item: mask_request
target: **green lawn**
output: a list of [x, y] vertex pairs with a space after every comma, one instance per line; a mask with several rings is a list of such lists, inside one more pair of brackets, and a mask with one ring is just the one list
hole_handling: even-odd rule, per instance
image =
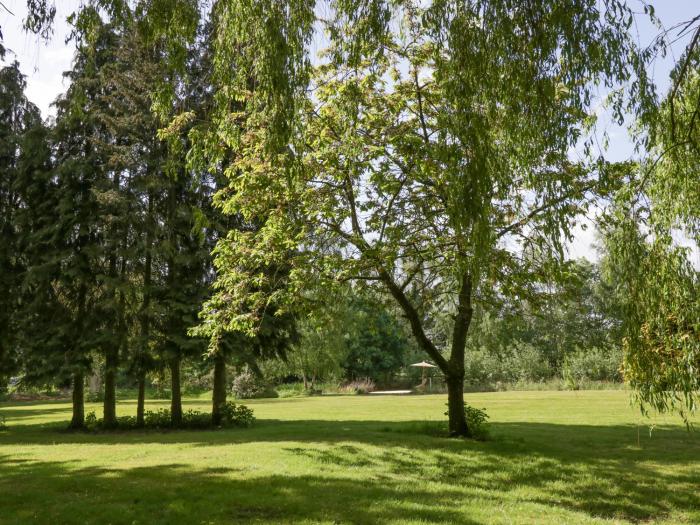
[[[77, 434], [60, 431], [70, 416], [68, 403], [0, 404], [0, 413], [7, 417], [8, 429], [0, 432], [0, 524], [135, 523], [451, 523], [555, 524], [568, 523], [700, 523], [700, 433], [688, 433], [676, 419], [658, 419], [650, 437], [648, 423], [629, 404], [628, 391], [597, 391], [593, 392], [510, 392], [466, 395], [469, 403], [490, 412], [492, 438], [486, 442], [469, 442], [431, 436], [425, 421], [443, 419], [445, 396], [370, 397], [346, 396], [250, 401], [258, 420], [254, 428], [217, 431]], [[208, 410], [207, 400], [189, 399], [186, 407]], [[121, 414], [136, 410], [133, 400], [119, 403]], [[167, 405], [156, 401], [149, 408]], [[87, 408], [99, 412], [98, 404]]]

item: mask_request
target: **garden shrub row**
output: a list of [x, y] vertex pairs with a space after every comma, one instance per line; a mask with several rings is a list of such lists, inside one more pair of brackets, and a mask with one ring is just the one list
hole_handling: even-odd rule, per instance
[[[122, 416], [117, 419], [116, 429], [123, 430], [128, 430], [141, 428], [162, 430], [175, 428], [184, 429], [204, 429], [213, 428], [211, 414], [194, 410], [188, 410], [183, 412], [181, 423], [174, 428], [170, 410], [163, 408], [153, 411], [145, 411], [144, 416], [144, 424], [140, 427], [135, 416]], [[244, 405], [228, 402], [223, 406], [221, 424], [217, 427], [246, 427], [252, 425], [255, 419], [252, 409]], [[97, 418], [94, 412], [86, 414], [85, 423], [88, 430], [107, 430], [103, 420]]]

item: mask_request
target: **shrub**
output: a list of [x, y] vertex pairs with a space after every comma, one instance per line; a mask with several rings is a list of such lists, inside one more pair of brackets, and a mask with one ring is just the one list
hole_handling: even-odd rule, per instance
[[579, 349], [575, 352], [566, 356], [562, 370], [562, 375], [568, 389], [578, 389], [584, 383], [588, 381], [622, 381], [620, 369], [622, 358], [620, 349], [606, 350], [594, 347], [586, 350]]
[[270, 397], [278, 397], [276, 391], [267, 385], [264, 381], [249, 370], [246, 370], [234, 378], [232, 386], [232, 391], [236, 398], [241, 399], [248, 399]]
[[548, 362], [544, 358], [540, 352], [533, 345], [521, 343], [506, 362], [510, 361], [510, 366], [517, 376], [517, 379], [524, 382], [539, 382], [550, 378], [553, 374]]
[[254, 423], [255, 419], [252, 409], [244, 405], [231, 402], [227, 402], [222, 409], [223, 421], [222, 425], [239, 426], [249, 426]]
[[[227, 401], [222, 410], [223, 418], [220, 427], [237, 426], [246, 427], [252, 425], [255, 420], [253, 411], [246, 406]], [[190, 429], [204, 429], [211, 428], [211, 414], [194, 410], [188, 410], [183, 413], [182, 422], [177, 428]], [[173, 428], [171, 421], [171, 415], [170, 410], [163, 408], [155, 411], [145, 411], [144, 416], [144, 423], [143, 428], [154, 429], [166, 429]], [[90, 430], [105, 430], [104, 421], [97, 418], [93, 411], [86, 415], [85, 422], [86, 428]], [[135, 416], [123, 416], [118, 418], [116, 428], [122, 430], [127, 430], [139, 428]]]
[[[152, 428], [168, 428], [171, 424], [171, 415], [169, 409], [162, 408], [155, 411], [144, 411], [144, 426]], [[183, 415], [183, 423], [184, 421], [184, 413]]]
[[341, 393], [366, 394], [375, 390], [376, 386], [375, 382], [369, 378], [365, 378], [357, 380], [342, 385], [339, 389]]
[[277, 393], [279, 397], [283, 398], [296, 397], [300, 397], [309, 395], [308, 390], [304, 387], [303, 383], [298, 383], [282, 384], [277, 387]]
[[470, 435], [476, 439], [485, 439], [488, 435], [488, 425], [487, 421], [489, 417], [485, 411], [485, 409], [478, 409], [465, 403], [464, 406], [466, 420]]
[[[478, 409], [469, 405], [465, 401], [464, 406], [464, 412], [470, 437], [479, 440], [485, 440], [488, 436], [488, 425], [487, 421], [489, 417], [485, 411], [485, 409]], [[448, 416], [450, 412], [446, 411], [444, 415]]]

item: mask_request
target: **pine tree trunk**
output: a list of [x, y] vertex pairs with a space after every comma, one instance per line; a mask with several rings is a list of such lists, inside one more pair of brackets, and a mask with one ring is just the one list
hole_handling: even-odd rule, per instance
[[115, 427], [117, 423], [116, 416], [116, 376], [118, 364], [118, 348], [111, 348], [106, 352], [105, 361], [104, 394], [103, 408], [104, 416], [104, 425], [109, 428]]
[[146, 229], [144, 270], [143, 275], [143, 300], [140, 313], [141, 335], [141, 339], [139, 343], [138, 382], [137, 420], [136, 420], [137, 426], [143, 427], [145, 423], [144, 419], [145, 405], [145, 384], [146, 366], [145, 364], [149, 348], [150, 336], [150, 311], [152, 268], [152, 236], [154, 205], [154, 193], [152, 189], [148, 190], [148, 211]]
[[222, 411], [227, 399], [226, 382], [227, 384], [226, 373], [226, 362], [224, 354], [218, 353], [215, 359], [213, 386], [212, 411], [212, 424], [215, 426], [219, 426], [222, 422], [223, 415]]
[[73, 375], [72, 407], [72, 419], [69, 426], [69, 429], [79, 430], [85, 428], [85, 418], [84, 399], [85, 381], [83, 372], [78, 372]]
[[[103, 406], [103, 423], [108, 428], [116, 427], [116, 375], [118, 364], [118, 354], [120, 343], [122, 325], [121, 321], [122, 317], [123, 297], [117, 302], [117, 291], [113, 287], [110, 291], [112, 303], [120, 306], [114, 310], [115, 318], [109, 326], [113, 331], [111, 340], [107, 344], [105, 355], [104, 395]], [[113, 226], [109, 232], [113, 237], [111, 241], [111, 254], [109, 258], [109, 276], [113, 283], [117, 276], [118, 254], [117, 227]], [[114, 191], [118, 193], [120, 189], [120, 173], [117, 169], [113, 176]], [[124, 268], [122, 264], [122, 278], [124, 275]]]
[[177, 357], [170, 360], [171, 382], [171, 423], [173, 427], [179, 427], [182, 423], [182, 410], [181, 387], [180, 371], [181, 363], [181, 357]]
[[136, 423], [138, 427], [143, 427], [145, 423], [144, 419], [145, 405], [145, 373], [141, 372], [139, 376], [138, 383], [138, 389], [137, 410]]

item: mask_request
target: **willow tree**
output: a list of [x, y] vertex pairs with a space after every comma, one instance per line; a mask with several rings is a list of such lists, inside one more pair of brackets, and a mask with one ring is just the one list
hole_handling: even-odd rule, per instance
[[[255, 332], [267, 304], [283, 305], [281, 311], [302, 308], [308, 283], [363, 280], [376, 285], [392, 296], [407, 318], [418, 343], [444, 374], [448, 385], [449, 427], [453, 435], [468, 435], [463, 402], [465, 344], [479, 290], [488, 288], [512, 294], [533, 268], [521, 265], [521, 251], [536, 246], [543, 268], [560, 257], [574, 217], [584, 209], [592, 191], [605, 184], [604, 172], [570, 164], [567, 155], [589, 125], [594, 90], [631, 79], [633, 68], [642, 62], [627, 34], [633, 16], [621, 2], [555, 1], [521, 4], [503, 0], [373, 2], [338, 0], [324, 7], [311, 2], [238, 0], [214, 5], [218, 33], [215, 54], [218, 112], [214, 114], [216, 140], [228, 144], [236, 155], [226, 171], [231, 183], [216, 196], [223, 210], [260, 223], [256, 230], [230, 232], [217, 246], [217, 294], [205, 309], [212, 322]], [[429, 331], [431, 311], [450, 308], [455, 318], [449, 348], [440, 348]], [[326, 52], [312, 58], [313, 37], [321, 26], [325, 31]], [[285, 287], [274, 286], [279, 276], [259, 268], [290, 267]], [[644, 77], [633, 79], [633, 91], [644, 94]], [[617, 98], [613, 111], [622, 114], [622, 100]]]
[[678, 411], [686, 418], [697, 409], [700, 389], [700, 270], [692, 262], [692, 247], [700, 248], [700, 45], [700, 28], [696, 28], [686, 52], [671, 73], [671, 88], [660, 104], [645, 115], [642, 139], [646, 141], [648, 154], [637, 170], [630, 174], [630, 181], [617, 196], [618, 203], [607, 230], [606, 244], [610, 253], [610, 269], [618, 284], [618, 293], [624, 312], [624, 370], [626, 378], [633, 387], [643, 410]]

